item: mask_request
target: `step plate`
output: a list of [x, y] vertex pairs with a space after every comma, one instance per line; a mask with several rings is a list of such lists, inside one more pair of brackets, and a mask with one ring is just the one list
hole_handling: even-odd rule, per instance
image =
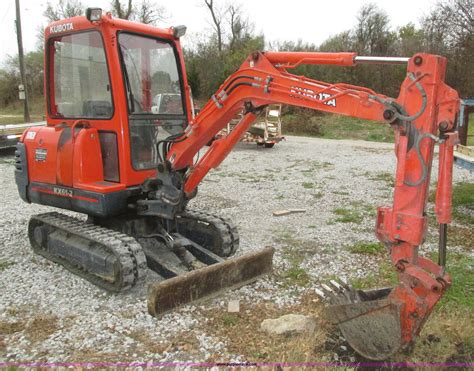
[[255, 281], [260, 277], [266, 274], [271, 273], [274, 248], [267, 247], [259, 251], [250, 253], [218, 263], [174, 277], [158, 283], [151, 284], [148, 289], [148, 310], [151, 315], [156, 317], [164, 314], [182, 305], [200, 300], [208, 299], [228, 290], [234, 289]]

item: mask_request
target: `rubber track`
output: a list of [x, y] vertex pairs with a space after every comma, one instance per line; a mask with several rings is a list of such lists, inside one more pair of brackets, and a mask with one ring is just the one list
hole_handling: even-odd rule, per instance
[[119, 261], [122, 272], [121, 276], [122, 278], [119, 284], [106, 281], [95, 275], [88, 274], [88, 272], [81, 268], [73, 265], [68, 261], [48, 252], [46, 249], [33, 249], [37, 252], [47, 258], [63, 265], [72, 272], [88, 280], [94, 284], [109, 291], [117, 292], [127, 290], [135, 285], [146, 276], [147, 270], [147, 265], [146, 258], [141, 246], [134, 238], [118, 232], [102, 227], [87, 223], [78, 219], [55, 212], [52, 212], [33, 216], [30, 222], [36, 220], [53, 228], [62, 230], [68, 233], [76, 235], [86, 240], [94, 242], [90, 248], [96, 248], [100, 245], [109, 252], [113, 253]]
[[205, 212], [201, 211], [193, 210], [186, 210], [182, 217], [188, 218], [203, 222], [208, 223], [212, 225], [218, 230], [223, 242], [222, 251], [222, 256], [227, 257], [233, 255], [239, 246], [239, 236], [237, 228], [232, 222], [227, 219], [220, 216]]

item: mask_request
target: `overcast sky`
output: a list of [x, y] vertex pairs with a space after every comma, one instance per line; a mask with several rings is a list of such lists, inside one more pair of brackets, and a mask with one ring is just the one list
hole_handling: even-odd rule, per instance
[[[299, 40], [319, 44], [330, 36], [350, 28], [354, 25], [357, 12], [362, 5], [368, 2], [375, 3], [389, 14], [393, 28], [411, 22], [419, 25], [419, 20], [435, 4], [436, 0], [288, 0], [236, 0], [235, 3], [241, 3], [243, 8], [255, 25], [255, 31], [264, 33], [267, 41]], [[183, 41], [189, 43], [193, 36], [200, 33], [212, 32], [209, 21], [207, 9], [202, 6], [204, 0], [157, 0], [156, 3], [163, 5], [167, 10], [169, 17], [161, 26], [184, 24], [188, 27], [188, 35]], [[36, 36], [40, 27], [47, 24], [42, 14], [46, 6], [47, 0], [20, 0], [24, 46], [26, 52], [34, 50], [36, 46]], [[0, 0], [0, 63], [4, 62], [7, 55], [13, 55], [17, 53], [16, 35], [14, 26], [15, 12], [15, 0]], [[108, 8], [111, 0], [81, 0], [86, 6]]]

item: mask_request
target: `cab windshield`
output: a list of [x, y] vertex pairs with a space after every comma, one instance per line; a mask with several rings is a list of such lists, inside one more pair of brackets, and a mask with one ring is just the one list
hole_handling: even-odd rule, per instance
[[184, 131], [187, 123], [182, 92], [182, 84], [176, 52], [171, 43], [153, 38], [122, 32], [118, 37], [121, 54], [123, 72], [129, 112], [129, 124], [131, 139], [132, 162], [135, 169], [139, 170], [153, 168], [158, 164], [159, 156], [157, 152], [156, 145], [159, 141], [173, 136], [177, 136]]

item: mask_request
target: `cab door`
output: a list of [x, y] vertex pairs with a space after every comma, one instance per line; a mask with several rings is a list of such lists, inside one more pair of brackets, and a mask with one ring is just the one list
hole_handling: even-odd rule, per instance
[[[48, 125], [54, 126], [56, 131], [60, 131], [59, 139], [57, 143], [56, 180], [57, 184], [74, 188], [75, 179], [89, 178], [89, 174], [103, 174], [103, 178], [119, 182], [117, 144], [117, 134], [113, 129], [111, 122], [114, 112], [111, 86], [107, 61], [102, 34], [97, 30], [92, 29], [73, 33], [54, 35], [50, 36], [47, 47], [48, 54], [46, 59], [48, 67], [47, 91], [48, 103]], [[75, 147], [83, 146], [84, 141], [76, 139], [84, 137], [85, 131], [91, 139], [97, 136], [97, 143], [102, 145], [91, 146], [87, 149]], [[77, 164], [84, 164], [76, 156], [84, 156], [85, 151], [89, 151], [87, 155], [97, 160], [92, 163], [88, 162], [88, 168], [75, 166]]]

